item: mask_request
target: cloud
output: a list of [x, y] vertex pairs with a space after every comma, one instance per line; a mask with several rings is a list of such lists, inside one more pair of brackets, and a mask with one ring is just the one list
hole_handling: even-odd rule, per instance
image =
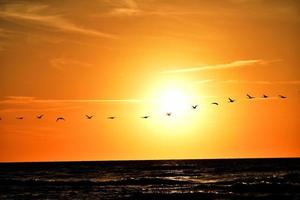
[[0, 101], [0, 104], [15, 104], [34, 103], [137, 103], [142, 101], [143, 100], [135, 99], [38, 99], [34, 97], [13, 96], [12, 96], [8, 96], [3, 100]]
[[56, 106], [54, 107], [46, 107], [40, 108], [42, 107], [36, 108], [6, 108], [0, 109], [2, 113], [3, 112], [39, 112], [54, 111], [69, 110], [73, 110], [83, 108], [80, 106]]
[[212, 79], [209, 79], [205, 80], [200, 80], [194, 82], [197, 84], [204, 84], [209, 83], [215, 81]]
[[102, 4], [103, 2], [104, 1], [109, 5], [115, 8], [129, 8], [134, 9], [138, 8], [137, 2], [135, 0], [100, 0]]
[[[53, 28], [60, 31], [67, 32], [82, 34], [86, 35], [99, 37], [113, 39], [117, 39], [119, 38], [115, 35], [99, 31], [78, 26], [67, 20], [58, 15], [48, 15], [44, 14], [48, 7], [47, 5], [25, 4], [10, 4], [3, 6], [5, 8], [0, 10], [0, 17], [9, 21], [17, 21], [31, 23], [43, 27]], [[21, 24], [24, 25], [24, 23]]]
[[285, 81], [256, 81], [240, 80], [227, 80], [222, 82], [224, 83], [241, 84], [263, 84], [267, 85], [278, 84], [300, 84], [300, 81], [299, 80]]
[[138, 9], [126, 8], [117, 8], [113, 9], [110, 13], [109, 11], [108, 15], [115, 16], [125, 16], [123, 15], [128, 16], [137, 15], [141, 14], [142, 11]]
[[78, 66], [84, 68], [88, 68], [92, 66], [92, 64], [86, 62], [80, 61], [74, 59], [68, 58], [55, 58], [51, 60], [50, 59], [50, 64], [55, 68], [61, 70], [65, 70], [67, 67], [72, 66]]
[[211, 79], [207, 79], [209, 80], [202, 80], [196, 81], [193, 83], [198, 84], [214, 83], [229, 84], [256, 84], [269, 85], [280, 84], [295, 85], [300, 84], [300, 80], [281, 81], [261, 81], [241, 80], [221, 80], [219, 81]]
[[0, 37], [9, 37], [10, 35], [10, 31], [0, 28]]
[[210, 65], [198, 66], [200, 67], [185, 68], [170, 70], [163, 71], [162, 73], [179, 73], [194, 72], [210, 70], [216, 70], [234, 68], [239, 68], [248, 66], [265, 64], [267, 63], [262, 60], [258, 59], [254, 59], [252, 60], [240, 60], [234, 61], [230, 63], [222, 64]]
[[12, 102], [17, 103], [27, 103], [31, 102], [35, 100], [35, 97], [23, 96], [7, 96], [6, 99], [5, 99], [1, 101], [0, 102], [1, 103], [8, 103]]
[[106, 104], [139, 103], [143, 100], [135, 99], [38, 99], [34, 97], [18, 96], [9, 96], [4, 99], [0, 101], [0, 111], [3, 112], [42, 112], [51, 111], [68, 110], [72, 110], [81, 109], [84, 103], [108, 103]]
[[146, 12], [144, 12], [140, 9], [139, 8], [136, 2], [137, 1], [131, 0], [121, 0], [117, 1], [107, 1], [107, 3], [111, 5], [113, 8], [107, 13], [103, 16], [127, 16], [140, 15]]

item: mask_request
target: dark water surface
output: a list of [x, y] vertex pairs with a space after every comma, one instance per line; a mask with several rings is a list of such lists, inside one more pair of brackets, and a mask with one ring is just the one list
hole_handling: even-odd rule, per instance
[[176, 160], [154, 161], [125, 161], [103, 162], [63, 162], [41, 163], [4, 163], [0, 164], [0, 199], [101, 199], [105, 200], [110, 199], [281, 199], [300, 199], [300, 158], [296, 159], [235, 159], [213, 160]]

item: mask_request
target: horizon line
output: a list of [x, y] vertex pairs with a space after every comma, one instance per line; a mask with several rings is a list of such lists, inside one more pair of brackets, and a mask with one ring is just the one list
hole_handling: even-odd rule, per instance
[[59, 160], [39, 161], [0, 161], [0, 165], [3, 164], [12, 164], [31, 163], [66, 163], [85, 162], [125, 162], [144, 161], [174, 161], [178, 160], [179, 161], [183, 160], [181, 161], [187, 160], [185, 161], [192, 160], [243, 160], [262, 159], [300, 159], [300, 156], [291, 157], [287, 156], [281, 156], [277, 157], [226, 157], [206, 158], [172, 158], [152, 159], [118, 159], [90, 160]]

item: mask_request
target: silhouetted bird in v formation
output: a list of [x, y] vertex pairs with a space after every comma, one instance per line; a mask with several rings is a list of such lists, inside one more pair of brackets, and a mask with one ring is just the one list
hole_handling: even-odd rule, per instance
[[264, 94], [262, 97], [263, 98], [268, 98], [268, 96]]
[[111, 116], [109, 117], [107, 118], [109, 119], [115, 119], [115, 117]]
[[199, 105], [192, 105], [192, 109], [196, 109], [198, 106]]
[[44, 115], [39, 115], [38, 114], [37, 119], [42, 119]]
[[146, 119], [150, 117], [149, 115], [145, 116], [143, 116], [140, 118]]
[[219, 103], [215, 102], [211, 103], [214, 105], [217, 105], [218, 107]]
[[278, 95], [279, 97], [283, 99], [287, 98], [287, 97], [282, 95]]
[[251, 99], [255, 98], [255, 97], [248, 94], [247, 95], [248, 99]]
[[58, 117], [56, 120], [56, 122], [61, 121], [59, 120], [65, 121], [65, 118], [63, 117]]
[[23, 117], [16, 117], [16, 119], [21, 120], [23, 120]]
[[235, 102], [235, 100], [230, 98], [227, 98], [230, 100], [227, 102], [231, 103]]
[[90, 115], [85, 115], [87, 119], [92, 119], [93, 117], [93, 115], [89, 116]]

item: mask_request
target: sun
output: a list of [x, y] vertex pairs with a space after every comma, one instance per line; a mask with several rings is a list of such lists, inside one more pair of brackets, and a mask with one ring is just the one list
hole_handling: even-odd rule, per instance
[[186, 111], [190, 104], [190, 100], [188, 95], [182, 90], [178, 88], [170, 88], [172, 89], [167, 89], [167, 90], [163, 92], [162, 96], [158, 99], [158, 103], [160, 107], [160, 110], [164, 112], [170, 112], [176, 115], [182, 115]]
[[172, 113], [173, 117], [177, 116], [181, 116], [185, 114], [189, 113], [190, 110], [192, 105], [197, 103], [196, 101], [194, 89], [192, 86], [184, 81], [177, 81], [173, 80], [175, 81], [168, 81], [167, 83], [161, 84], [156, 87], [154, 98], [155, 102], [155, 110], [161, 114]]

